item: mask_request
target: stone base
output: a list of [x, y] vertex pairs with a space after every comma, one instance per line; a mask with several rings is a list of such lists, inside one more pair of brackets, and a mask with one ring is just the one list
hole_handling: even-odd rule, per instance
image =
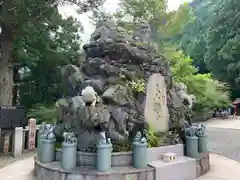
[[196, 177], [196, 161], [195, 159], [183, 156], [177, 156], [175, 161], [167, 162], [166, 162], [162, 160], [152, 161], [154, 162], [149, 163], [149, 165], [155, 168], [155, 177], [157, 177], [156, 180], [194, 180]]
[[44, 164], [35, 159], [35, 174], [36, 180], [155, 180], [154, 173], [154, 168], [148, 167], [144, 169], [136, 169], [130, 166], [120, 167], [113, 167], [111, 171], [107, 172], [100, 172], [95, 169], [96, 168], [90, 167], [78, 167], [70, 171], [63, 170], [60, 166], [59, 162], [46, 163]]
[[[183, 155], [183, 145], [179, 144], [181, 145], [165, 146], [166, 147], [149, 148], [147, 153], [149, 166], [144, 169], [136, 169], [132, 167], [132, 152], [126, 152], [112, 153], [112, 169], [108, 172], [100, 172], [96, 170], [95, 165], [96, 153], [88, 153], [78, 152], [77, 155], [78, 159], [77, 160], [78, 167], [70, 171], [65, 170], [60, 167], [60, 158], [61, 153], [59, 150], [56, 156], [55, 162], [47, 163], [40, 163], [35, 157], [35, 164], [34, 173], [37, 180], [161, 180], [184, 180], [192, 180], [206, 173], [210, 170], [209, 157], [209, 153], [201, 153], [197, 159], [190, 158]], [[171, 162], [166, 162], [161, 160], [162, 156], [166, 153], [173, 153], [177, 154], [176, 161]]]
[[197, 164], [196, 169], [197, 173], [197, 177], [201, 176], [207, 173], [208, 171], [209, 173], [210, 167], [210, 162], [209, 153], [203, 153], [199, 154], [199, 155], [196, 160]]

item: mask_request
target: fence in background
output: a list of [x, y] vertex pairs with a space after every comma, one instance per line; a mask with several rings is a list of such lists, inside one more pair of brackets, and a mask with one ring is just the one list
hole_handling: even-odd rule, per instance
[[0, 151], [1, 155], [2, 153], [6, 154], [10, 154], [12, 151], [13, 138], [14, 130], [12, 129], [0, 129]]
[[37, 137], [38, 131], [40, 127], [39, 125], [36, 125], [36, 119], [31, 118], [31, 119], [28, 120], [28, 126], [25, 126], [25, 128], [21, 127], [16, 127], [13, 129], [0, 129], [0, 153], [3, 154], [12, 154], [14, 157], [19, 156], [23, 154], [23, 151], [34, 151], [37, 147]]

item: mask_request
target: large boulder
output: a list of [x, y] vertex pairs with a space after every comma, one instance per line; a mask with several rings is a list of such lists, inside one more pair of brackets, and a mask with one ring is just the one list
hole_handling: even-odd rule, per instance
[[[78, 136], [78, 149], [83, 150], [91, 148], [98, 136], [103, 123], [105, 128], [113, 142], [117, 144], [131, 140], [137, 131], [143, 131], [151, 125], [156, 132], [167, 133], [171, 131], [177, 136], [172, 136], [175, 140], [169, 142], [179, 143], [181, 139], [175, 139], [181, 132], [186, 118], [190, 111], [189, 104], [185, 104], [185, 100], [189, 101], [194, 98], [187, 95], [187, 90], [173, 83], [170, 67], [168, 61], [161, 55], [157, 53], [150, 38], [149, 26], [146, 24], [141, 24], [135, 33], [127, 33], [124, 29], [117, 27], [113, 21], [105, 20], [99, 24], [92, 36], [89, 44], [84, 45], [83, 49], [85, 50], [86, 58], [81, 58], [81, 62], [78, 62], [78, 66], [70, 65], [64, 67], [62, 72], [64, 80], [70, 96], [58, 103], [58, 124], [67, 125], [69, 131], [74, 131]], [[82, 102], [81, 91], [87, 86], [92, 86], [97, 93], [99, 100], [94, 108], [84, 106]], [[154, 76], [153, 80], [150, 78]]]

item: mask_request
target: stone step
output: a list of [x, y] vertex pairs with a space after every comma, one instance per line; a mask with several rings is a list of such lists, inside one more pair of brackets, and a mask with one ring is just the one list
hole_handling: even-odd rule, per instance
[[62, 169], [59, 162], [45, 163], [41, 163], [37, 160], [35, 158], [35, 174], [36, 180], [156, 180], [154, 174], [154, 168], [149, 166], [143, 169], [135, 169], [135, 168], [131, 166], [117, 167], [113, 167], [107, 172], [100, 172], [95, 169], [97, 168], [91, 167], [77, 167], [71, 170], [66, 170]]
[[155, 168], [155, 174], [156, 180], [194, 180], [196, 177], [196, 160], [185, 156], [177, 156], [175, 161], [170, 162], [166, 162], [162, 160], [153, 161], [148, 164], [150, 166]]
[[184, 148], [183, 144], [177, 144], [175, 145], [165, 146], [153, 148], [148, 148], [147, 154], [148, 160], [148, 162], [150, 162], [161, 159], [162, 155], [166, 153], [174, 153], [178, 156], [184, 156]]

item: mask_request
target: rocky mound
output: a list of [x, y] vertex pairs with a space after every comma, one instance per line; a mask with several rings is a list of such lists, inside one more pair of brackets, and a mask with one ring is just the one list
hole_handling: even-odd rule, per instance
[[[187, 95], [185, 86], [181, 85], [174, 85], [169, 65], [165, 58], [157, 53], [150, 39], [150, 30], [149, 26], [145, 24], [141, 24], [138, 28], [135, 33], [129, 34], [123, 29], [119, 27], [111, 20], [105, 20], [99, 24], [92, 36], [89, 44], [84, 45], [86, 57], [79, 62], [78, 65], [68, 65], [62, 69], [63, 82], [67, 91], [66, 98], [61, 99], [57, 102], [58, 122], [58, 135], [65, 131], [72, 131], [77, 134], [78, 140], [78, 148], [83, 151], [91, 149], [99, 136], [99, 131], [105, 131], [112, 140], [113, 144], [120, 144], [124, 142], [131, 141], [137, 131], [143, 131], [152, 125], [156, 132], [167, 132], [171, 131], [170, 143], [178, 143], [182, 140], [179, 136], [184, 121], [188, 116], [190, 108], [186, 105], [191, 105], [191, 98]], [[82, 90], [88, 86], [93, 87], [96, 92], [97, 100], [95, 105], [86, 104], [83, 100], [82, 95]]]

